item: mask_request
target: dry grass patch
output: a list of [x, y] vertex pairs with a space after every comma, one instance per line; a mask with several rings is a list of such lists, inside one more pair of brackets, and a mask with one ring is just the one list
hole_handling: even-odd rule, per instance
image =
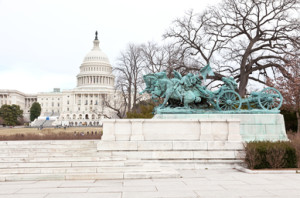
[[39, 130], [36, 128], [4, 128], [0, 129], [0, 140], [66, 140], [71, 139], [69, 140], [76, 139], [101, 139], [102, 133], [102, 128], [100, 127], [71, 127], [66, 129], [62, 128], [45, 128], [41, 130]]

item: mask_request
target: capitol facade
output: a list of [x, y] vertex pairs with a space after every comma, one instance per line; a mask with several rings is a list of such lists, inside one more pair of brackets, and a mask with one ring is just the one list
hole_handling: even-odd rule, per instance
[[117, 103], [121, 102], [120, 94], [114, 89], [115, 77], [112, 73], [112, 67], [106, 54], [100, 49], [99, 42], [96, 32], [92, 50], [85, 56], [83, 62], [80, 67], [80, 71], [77, 76], [77, 87], [69, 90], [61, 90], [58, 88], [54, 88], [53, 92], [44, 92], [36, 94], [27, 94], [14, 90], [0, 90], [0, 105], [7, 104], [16, 104], [20, 106], [24, 113], [24, 118], [27, 122], [29, 119], [29, 110], [33, 102], [38, 102], [41, 106], [42, 110], [39, 118], [35, 120], [32, 124], [38, 126], [43, 124], [49, 126], [59, 125], [78, 126], [85, 125], [96, 126], [101, 124], [101, 119], [106, 118], [116, 118], [114, 111], [107, 107], [107, 101], [111, 107], [115, 107]]

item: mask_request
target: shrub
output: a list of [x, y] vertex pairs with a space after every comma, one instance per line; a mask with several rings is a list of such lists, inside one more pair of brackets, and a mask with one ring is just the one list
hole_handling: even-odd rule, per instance
[[143, 102], [145, 103], [140, 102], [132, 111], [128, 112], [127, 113], [127, 118], [151, 118], [153, 117], [153, 113], [152, 113], [155, 106], [156, 105], [152, 102]]
[[297, 166], [297, 157], [296, 150], [292, 143], [288, 142], [283, 142], [277, 141], [279, 142], [261, 141], [256, 141], [252, 142], [248, 142], [245, 148], [246, 153], [245, 162], [249, 168], [253, 169], [276, 168], [296, 168]]
[[252, 145], [254, 144], [250, 144], [245, 147], [246, 154], [245, 161], [246, 163], [250, 169], [254, 169], [260, 162], [261, 161], [259, 153], [258, 154], [256, 147]]

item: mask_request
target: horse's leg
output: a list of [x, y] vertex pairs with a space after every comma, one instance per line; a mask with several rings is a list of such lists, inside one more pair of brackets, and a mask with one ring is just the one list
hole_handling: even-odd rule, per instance
[[185, 108], [189, 108], [189, 103], [195, 102], [196, 97], [195, 96], [195, 95], [188, 92], [185, 94], [184, 101], [184, 106]]
[[184, 108], [188, 108], [190, 106], [188, 105], [191, 101], [189, 95], [190, 94], [185, 94], [184, 99]]
[[164, 101], [161, 106], [163, 109], [166, 105], [166, 104], [168, 101], [170, 97], [171, 93], [167, 91], [165, 93], [165, 97]]
[[174, 91], [177, 97], [179, 97], [180, 101], [181, 103], [182, 101], [182, 96], [178, 91], [176, 88]]
[[165, 99], [164, 100], [164, 101], [161, 106], [161, 108], [164, 108], [165, 107], [167, 102], [169, 98], [168, 94]]

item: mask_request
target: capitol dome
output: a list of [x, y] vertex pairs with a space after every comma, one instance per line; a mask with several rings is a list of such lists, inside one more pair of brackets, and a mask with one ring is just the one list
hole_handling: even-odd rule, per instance
[[100, 49], [99, 44], [100, 43], [97, 36], [97, 31], [93, 43], [94, 45], [92, 49], [85, 57], [80, 67], [80, 72], [77, 76], [77, 87], [89, 87], [93, 88], [97, 87], [102, 88], [109, 88], [109, 89], [113, 88], [114, 84], [114, 78], [115, 78], [112, 74], [112, 68], [110, 64], [109, 60], [106, 54]]
[[109, 64], [109, 60], [106, 54], [102, 52], [99, 46], [99, 41], [97, 37], [97, 35], [94, 41], [94, 46], [92, 50], [86, 55], [83, 62], [101, 62]]

